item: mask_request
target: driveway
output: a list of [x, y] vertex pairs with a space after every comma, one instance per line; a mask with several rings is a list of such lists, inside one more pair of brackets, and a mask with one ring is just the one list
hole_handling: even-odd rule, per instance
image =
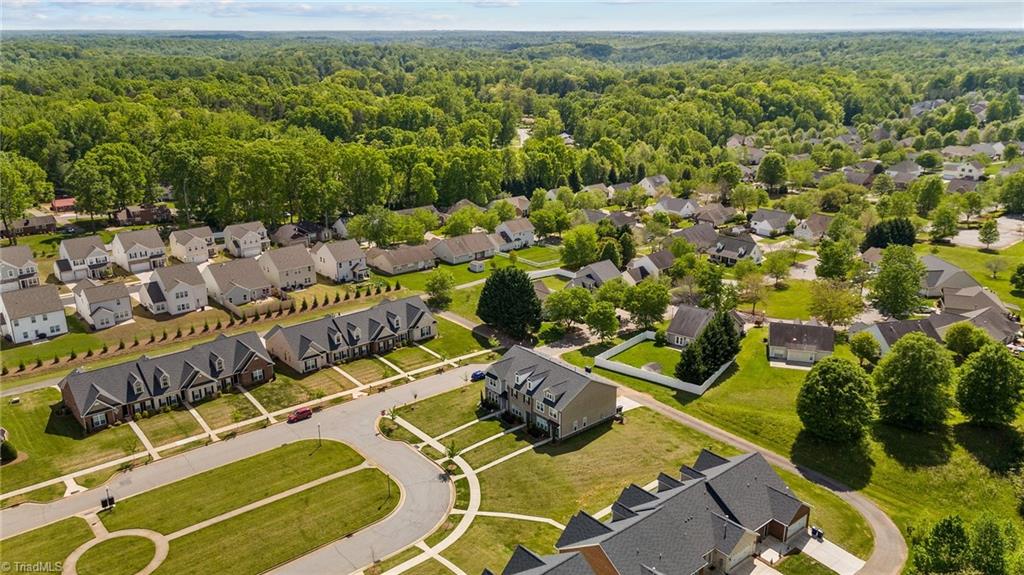
[[793, 545], [811, 558], [840, 575], [854, 575], [864, 568], [865, 562], [828, 540], [820, 541], [811, 538], [805, 533]]
[[[346, 442], [401, 485], [402, 502], [394, 513], [382, 521], [347, 538], [321, 548], [275, 570], [281, 573], [349, 573], [415, 543], [432, 531], [447, 517], [454, 497], [453, 488], [436, 465], [404, 443], [390, 441], [377, 434], [375, 422], [382, 411], [407, 403], [454, 389], [465, 384], [465, 376], [480, 366], [465, 366], [326, 409], [300, 424], [278, 424], [155, 462], [120, 476], [108, 485], [112, 495], [121, 499], [269, 450], [287, 442], [316, 438], [318, 423], [324, 438]], [[100, 490], [90, 490], [47, 504], [26, 504], [3, 511], [0, 538], [6, 538], [75, 515], [99, 508]]]
[[[1011, 246], [1024, 239], [1024, 220], [1018, 217], [1002, 216], [996, 219], [1000, 237], [998, 242], [991, 245], [990, 249], [1003, 249]], [[979, 240], [979, 229], [962, 230], [951, 240], [953, 244], [966, 247], [983, 248], [986, 246]]]

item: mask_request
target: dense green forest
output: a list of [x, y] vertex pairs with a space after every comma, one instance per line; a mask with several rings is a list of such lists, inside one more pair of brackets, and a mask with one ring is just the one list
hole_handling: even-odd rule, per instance
[[[1017, 33], [776, 34], [507, 34], [503, 33], [227, 34], [14, 34], [5, 39], [1, 60], [3, 212], [6, 218], [55, 193], [77, 197], [80, 210], [97, 214], [154, 197], [165, 187], [195, 220], [221, 225], [246, 218], [270, 222], [362, 212], [377, 204], [397, 208], [435, 203], [444, 207], [464, 198], [483, 204], [503, 194], [530, 194], [533, 189], [639, 180], [646, 174], [665, 173], [679, 195], [716, 179], [715, 165], [738, 158], [724, 144], [732, 134], [755, 135], [757, 144], [788, 155], [808, 154], [807, 172], [841, 158], [878, 157], [891, 164], [903, 159], [908, 148], [867, 141], [867, 133], [881, 125], [897, 139], [914, 138], [912, 150], [960, 142], [965, 129], [980, 141], [1024, 140], [1020, 93], [1024, 92], [1024, 39]], [[865, 137], [864, 148], [853, 152], [839, 137], [848, 125]], [[938, 97], [950, 102], [915, 117], [909, 111], [912, 103]], [[989, 103], [984, 126], [966, 108], [981, 99]], [[529, 117], [532, 136], [521, 144], [516, 130]], [[562, 132], [572, 135], [576, 146], [566, 146]]]

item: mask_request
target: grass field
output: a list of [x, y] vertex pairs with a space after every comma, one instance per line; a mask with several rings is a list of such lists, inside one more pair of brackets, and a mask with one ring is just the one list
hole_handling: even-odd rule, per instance
[[28, 502], [43, 503], [54, 501], [63, 497], [66, 490], [66, 485], [62, 482], [36, 489], [32, 491], [0, 500], [0, 509], [10, 507]]
[[447, 437], [441, 441], [445, 447], [453, 446], [455, 451], [459, 452], [467, 447], [487, 438], [503, 432], [506, 428], [497, 417], [479, 422], [471, 426]]
[[353, 384], [331, 368], [325, 368], [309, 374], [298, 374], [283, 364], [279, 364], [275, 369], [275, 379], [261, 384], [249, 391], [265, 409], [272, 412], [354, 388]]
[[560, 250], [552, 247], [540, 245], [535, 245], [528, 248], [513, 251], [520, 258], [527, 259], [537, 263], [547, 263], [549, 267], [557, 267], [560, 262], [561, 254]]
[[4, 562], [29, 564], [62, 562], [76, 548], [93, 538], [92, 532], [85, 520], [78, 517], [72, 517], [0, 541], [0, 555]]
[[773, 567], [784, 575], [832, 575], [834, 572], [803, 553], [798, 553], [787, 557], [782, 561]]
[[444, 565], [435, 559], [431, 558], [404, 572], [403, 575], [451, 575], [451, 571]]
[[478, 336], [468, 329], [438, 316], [438, 335], [420, 344], [445, 358], [452, 358], [489, 348], [489, 343], [483, 338]]
[[568, 280], [555, 276], [550, 276], [540, 279], [550, 290], [555, 291], [563, 289], [568, 282]]
[[440, 362], [438, 358], [420, 349], [414, 345], [411, 345], [394, 350], [383, 357], [388, 361], [396, 365], [404, 371], [410, 371]]
[[[1024, 242], [1020, 242], [1008, 248], [991, 252], [986, 252], [976, 248], [922, 244], [915, 245], [914, 250], [921, 255], [930, 254], [962, 268], [970, 274], [977, 281], [994, 292], [1006, 303], [1012, 303], [1024, 308], [1024, 293], [1014, 290], [1009, 280], [1017, 266], [1024, 263]], [[985, 268], [986, 262], [999, 258], [1007, 264], [1006, 269], [998, 274], [996, 278], [991, 278], [991, 272]]]
[[101, 542], [84, 553], [78, 561], [76, 567], [79, 575], [133, 575], [143, 569], [155, 555], [155, 543], [144, 537], [132, 537], [118, 537]]
[[676, 349], [666, 346], [658, 346], [652, 341], [644, 341], [618, 354], [610, 359], [638, 368], [642, 368], [649, 363], [657, 363], [660, 367], [660, 373], [672, 377], [680, 357], [680, 352]]
[[469, 530], [454, 544], [442, 552], [443, 556], [467, 573], [480, 573], [486, 568], [495, 573], [500, 573], [517, 546], [521, 544], [540, 554], [550, 554], [555, 552], [554, 545], [561, 533], [557, 528], [543, 523], [529, 522], [511, 519], [488, 517], [477, 517], [470, 526]]
[[448, 307], [448, 310], [462, 317], [475, 322], [482, 322], [476, 313], [477, 306], [484, 285], [476, 285], [462, 289], [457, 289], [452, 291], [452, 300]]
[[449, 430], [474, 420], [483, 413], [478, 410], [480, 398], [483, 388], [483, 382], [476, 382], [449, 392], [425, 399], [416, 403], [401, 407], [396, 410], [397, 415], [409, 422], [432, 437], [435, 437]]
[[215, 399], [203, 402], [194, 406], [196, 410], [211, 428], [215, 429], [256, 417], [261, 415], [254, 405], [241, 393], [222, 392], [221, 396]]
[[190, 412], [182, 408], [164, 413], [160, 413], [138, 421], [139, 426], [150, 441], [155, 446], [161, 446], [174, 441], [204, 433], [202, 428]]
[[359, 381], [364, 384], [369, 384], [398, 374], [396, 371], [374, 358], [362, 358], [339, 365], [341, 369]]
[[764, 312], [768, 317], [782, 319], [798, 319], [805, 320], [810, 319], [810, 314], [807, 310], [810, 297], [810, 289], [812, 282], [805, 280], [788, 279], [775, 286], [770, 281], [766, 293], [765, 300], [759, 304], [758, 309]]
[[0, 420], [9, 433], [14, 446], [28, 457], [22, 461], [5, 465], [0, 472], [0, 491], [8, 492], [68, 473], [143, 451], [142, 445], [128, 426], [115, 427], [87, 436], [77, 421], [71, 415], [58, 415], [54, 410], [60, 399], [60, 393], [52, 387], [20, 395], [20, 403], [13, 404], [6, 400], [0, 403]]
[[132, 528], [143, 528], [167, 534], [337, 471], [357, 465], [363, 461], [362, 457], [346, 445], [329, 441], [318, 447], [316, 441], [306, 440], [281, 446], [258, 455], [210, 470], [118, 502], [116, 509], [102, 515], [103, 524], [111, 531]]
[[[307, 553], [326, 543], [340, 539], [387, 516], [399, 503], [399, 487], [377, 469], [363, 469], [242, 514], [172, 541], [168, 557], [156, 572], [160, 574], [197, 573], [243, 574], [258, 573]], [[268, 541], [266, 534], [274, 534], [273, 541]]]
[[526, 434], [524, 429], [502, 436], [470, 451], [463, 453], [462, 457], [475, 469], [492, 462], [516, 451], [530, 446], [530, 444], [539, 440]]

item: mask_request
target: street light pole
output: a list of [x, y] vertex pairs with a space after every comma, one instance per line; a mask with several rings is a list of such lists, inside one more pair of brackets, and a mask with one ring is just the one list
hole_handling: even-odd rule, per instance
[[318, 446], [322, 446], [321, 428], [321, 424], [317, 422], [318, 440]]

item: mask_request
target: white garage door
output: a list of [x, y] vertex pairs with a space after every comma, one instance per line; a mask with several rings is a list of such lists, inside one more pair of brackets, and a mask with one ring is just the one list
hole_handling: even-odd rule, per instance
[[793, 536], [806, 531], [807, 523], [808, 519], [808, 515], [804, 515], [797, 521], [788, 527], [786, 537], [788, 539]]
[[133, 264], [129, 267], [132, 273], [148, 271], [150, 268], [149, 264], [144, 262], [144, 263]]

